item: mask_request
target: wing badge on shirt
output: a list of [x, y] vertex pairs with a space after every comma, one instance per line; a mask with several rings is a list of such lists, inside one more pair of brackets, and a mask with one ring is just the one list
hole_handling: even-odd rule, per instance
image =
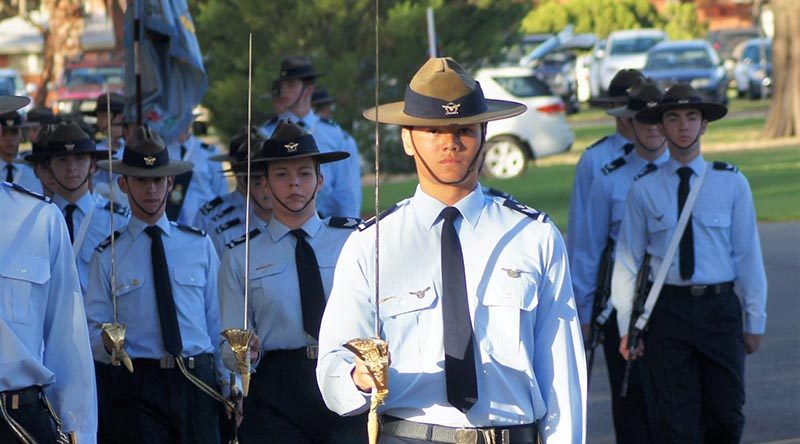
[[654, 219], [660, 223], [664, 216], [664, 214], [661, 214], [661, 215], [655, 217]]
[[517, 269], [503, 268], [502, 267], [503, 272], [504, 270], [510, 278], [518, 278], [521, 276], [522, 270]]
[[264, 270], [274, 265], [271, 263], [267, 263], [269, 264], [264, 264], [256, 267], [255, 270], [258, 271]]
[[432, 288], [429, 286], [422, 290], [416, 291], [410, 291], [409, 294], [414, 295], [419, 299], [423, 299], [425, 297], [425, 293]]

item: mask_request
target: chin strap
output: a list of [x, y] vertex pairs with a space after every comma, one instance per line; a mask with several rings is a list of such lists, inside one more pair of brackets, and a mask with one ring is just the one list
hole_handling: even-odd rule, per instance
[[[272, 198], [283, 207], [288, 211], [292, 213], [297, 214], [301, 213], [315, 200], [317, 192], [317, 187], [315, 183], [314, 192], [307, 202], [298, 210], [294, 210], [290, 208], [282, 201], [276, 196], [274, 192], [272, 194]], [[268, 174], [266, 178], [270, 190], [273, 190]], [[262, 207], [257, 202], [256, 204], [260, 207], [266, 211], [269, 211]], [[318, 176], [317, 174], [317, 184], [318, 182]]]
[[[432, 170], [424, 158], [420, 154], [413, 138], [413, 132], [409, 130], [409, 135], [415, 154], [420, 160], [427, 171], [438, 183], [446, 185], [455, 185], [464, 182], [475, 169], [475, 165], [477, 161], [481, 156], [485, 143], [485, 131], [486, 125], [485, 122], [482, 126], [482, 130], [481, 143], [475, 155], [471, 161], [467, 170], [463, 176], [459, 180], [453, 181], [445, 181], [440, 179]], [[482, 161], [478, 168], [478, 170], [482, 169], [483, 163]]]
[[[145, 209], [137, 202], [132, 193], [128, 194], [129, 201], [133, 202], [136, 207], [148, 216], [153, 216], [159, 213], [164, 206], [166, 202], [169, 191], [165, 192], [165, 193], [161, 203], [154, 212], [150, 212]], [[126, 182], [128, 181], [128, 177], [124, 175]]]
[[51, 163], [48, 168], [53, 179], [59, 186], [70, 192], [75, 191], [79, 189], [85, 184], [86, 184], [91, 176], [91, 172], [87, 172], [87, 174], [80, 184], [75, 187], [69, 187], [65, 186], [62, 182], [58, 180], [57, 176], [53, 172]]
[[668, 135], [665, 135], [665, 140], [669, 141], [670, 145], [680, 150], [687, 150], [693, 146], [699, 139], [701, 135], [702, 130], [698, 130], [697, 134], [693, 140], [688, 145], [682, 146], [673, 141]]
[[666, 142], [666, 136], [664, 141], [657, 147], [652, 149], [648, 148], [641, 140], [638, 135], [637, 131], [634, 128], [633, 133], [635, 140], [639, 146], [640, 146], [646, 151], [651, 152], [655, 152], [659, 150], [663, 147]]

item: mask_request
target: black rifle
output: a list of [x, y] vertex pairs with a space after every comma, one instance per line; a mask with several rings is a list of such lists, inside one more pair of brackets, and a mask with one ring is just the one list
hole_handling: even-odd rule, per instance
[[603, 341], [602, 329], [608, 318], [610, 310], [606, 311], [610, 294], [611, 281], [613, 270], [613, 253], [615, 245], [614, 240], [609, 238], [601, 256], [601, 260], [599, 265], [591, 317], [589, 339], [587, 348], [588, 352], [587, 365], [587, 379], [591, 381], [591, 373], [593, 365], [596, 347]]
[[634, 360], [634, 354], [640, 343], [643, 331], [636, 327], [636, 322], [644, 311], [644, 308], [650, 287], [648, 282], [650, 271], [650, 261], [651, 257], [648, 252], [643, 258], [642, 265], [637, 276], [635, 286], [635, 294], [629, 326], [628, 333], [628, 341], [627, 345], [629, 354], [624, 373], [621, 389], [621, 397], [626, 397], [630, 373]]

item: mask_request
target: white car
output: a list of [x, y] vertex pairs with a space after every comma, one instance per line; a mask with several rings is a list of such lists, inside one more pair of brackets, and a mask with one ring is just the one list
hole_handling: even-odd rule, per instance
[[503, 67], [501, 68], [484, 68], [477, 71], [475, 77], [480, 84], [486, 98], [515, 101], [525, 104], [528, 108], [526, 112], [516, 117], [492, 122], [488, 126], [486, 138], [487, 142], [484, 172], [491, 177], [508, 178], [519, 176], [525, 171], [529, 160], [565, 152], [570, 149], [574, 140], [574, 135], [566, 120], [565, 107], [561, 98], [553, 94], [547, 84], [537, 78], [533, 70], [527, 67]]
[[642, 69], [646, 61], [647, 53], [652, 47], [666, 39], [666, 35], [663, 31], [655, 29], [637, 29], [612, 32], [607, 39], [603, 49], [598, 49], [595, 55], [595, 62], [597, 63], [596, 88], [593, 88], [593, 92], [599, 91], [601, 95], [605, 94], [613, 77], [622, 69]]

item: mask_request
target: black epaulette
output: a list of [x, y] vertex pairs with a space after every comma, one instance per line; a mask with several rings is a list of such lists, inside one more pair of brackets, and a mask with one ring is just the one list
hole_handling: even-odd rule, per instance
[[384, 211], [379, 214], [378, 217], [373, 217], [367, 220], [360, 223], [357, 227], [359, 231], [363, 231], [375, 224], [378, 219], [382, 219], [394, 212], [401, 207], [402, 201], [401, 203], [397, 203], [393, 205]]
[[601, 170], [604, 175], [607, 175], [623, 166], [626, 162], [625, 158], [621, 156], [606, 164]]
[[214, 147], [209, 144], [205, 143], [206, 142], [201, 142], [200, 144], [201, 148], [202, 148], [208, 151], [213, 151], [214, 149]]
[[626, 155], [630, 153], [634, 148], [634, 144], [632, 143], [625, 143], [627, 144], [623, 145], [623, 150], [625, 154]]
[[643, 177], [657, 170], [658, 168], [659, 167], [652, 163], [648, 163], [634, 178], [634, 181], [638, 180]]
[[610, 136], [603, 136], [603, 137], [599, 139], [586, 148], [588, 150], [594, 148], [606, 140]]
[[[231, 241], [226, 244], [226, 248], [232, 249], [237, 246], [245, 242], [247, 236], [243, 235], [242, 236]], [[249, 232], [249, 238], [252, 239], [260, 234], [263, 231], [259, 228], [255, 228]]]
[[48, 203], [51, 203], [51, 199], [48, 197], [30, 190], [16, 183], [12, 183], [4, 182], [6, 186], [10, 187], [14, 190], [34, 197]]
[[[117, 214], [121, 216], [128, 217], [130, 214], [130, 210], [129, 208], [119, 204], [113, 204], [113, 213]], [[109, 200], [103, 208], [105, 210], [112, 212], [112, 207], [111, 203]]]
[[218, 226], [213, 230], [218, 234], [220, 234], [230, 228], [241, 224], [242, 222], [239, 218], [236, 218], [229, 220]]
[[360, 225], [361, 220], [357, 218], [343, 217], [330, 217], [328, 222], [328, 226], [334, 228], [341, 228], [354, 229]]
[[[101, 252], [104, 250], [111, 244], [112, 237], [110, 234], [105, 240], [98, 244], [95, 248], [96, 251]], [[121, 231], [114, 231], [113, 236], [114, 240], [116, 240], [121, 235]]]
[[334, 126], [338, 126], [338, 124], [334, 121], [332, 119], [326, 118], [320, 118], [320, 121], [329, 125]]
[[503, 206], [523, 214], [530, 218], [531, 218], [540, 222], [547, 222], [548, 218], [547, 214], [536, 210], [520, 203], [513, 199], [507, 199], [503, 202]]
[[207, 234], [204, 230], [186, 225], [173, 222], [170, 223], [175, 226], [182, 231], [189, 232], [200, 236], [204, 236]]
[[513, 199], [513, 196], [503, 191], [490, 187], [484, 187], [483, 189], [483, 193], [491, 196], [498, 197], [505, 199]]
[[735, 165], [726, 162], [720, 161], [714, 161], [713, 164], [713, 169], [716, 170], [734, 172], [739, 172], [739, 168]]
[[235, 210], [235, 206], [230, 206], [221, 210], [212, 217], [212, 221], [217, 221], [219, 220], [230, 213]]
[[207, 215], [215, 208], [222, 204], [225, 200], [220, 196], [218, 196], [213, 199], [205, 203], [199, 210], [202, 214]]

